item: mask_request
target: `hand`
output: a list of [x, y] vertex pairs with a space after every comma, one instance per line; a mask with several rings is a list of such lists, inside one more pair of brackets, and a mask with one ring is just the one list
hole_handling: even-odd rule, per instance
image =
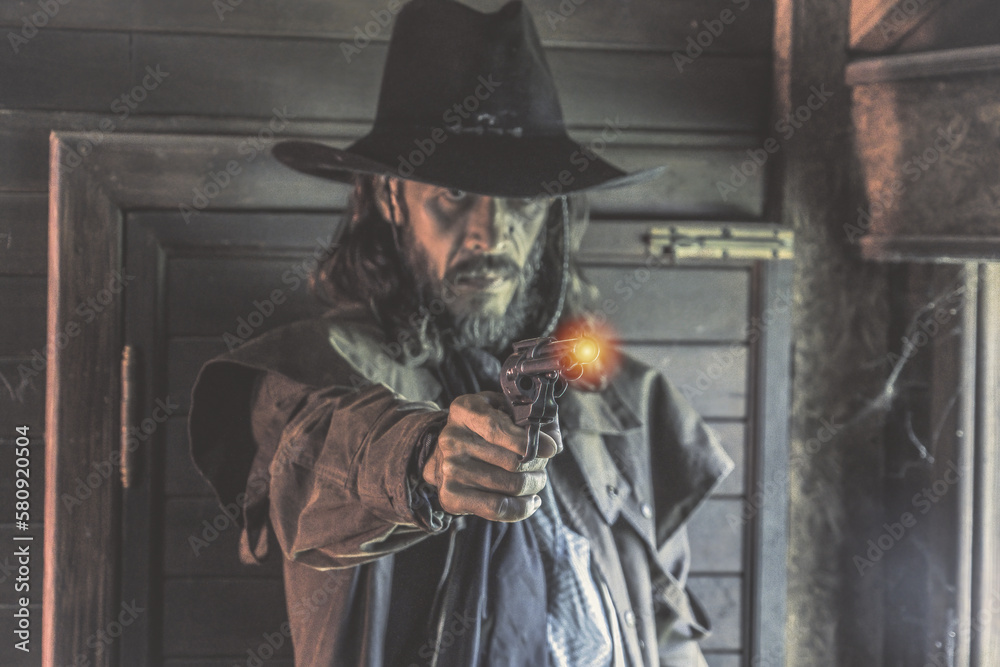
[[551, 436], [543, 432], [539, 434], [538, 457], [531, 462], [523, 463], [518, 459], [527, 449], [527, 430], [514, 424], [507, 412], [504, 396], [496, 392], [481, 392], [457, 397], [451, 404], [447, 422], [437, 439], [437, 443], [422, 472], [424, 481], [436, 487], [441, 508], [452, 515], [470, 514], [494, 521], [514, 522], [526, 519], [539, 508], [541, 500], [535, 495], [543, 489], [547, 481], [547, 474], [544, 469], [548, 461], [560, 448]]

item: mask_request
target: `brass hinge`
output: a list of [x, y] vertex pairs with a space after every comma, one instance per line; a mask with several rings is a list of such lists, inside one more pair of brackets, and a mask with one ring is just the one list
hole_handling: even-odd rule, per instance
[[671, 255], [676, 259], [791, 259], [793, 255], [793, 231], [780, 225], [763, 223], [706, 223], [702, 224], [681, 224], [651, 229], [648, 239], [650, 251], [655, 256]]
[[129, 447], [129, 440], [131, 428], [133, 424], [138, 401], [136, 397], [137, 388], [136, 353], [132, 345], [125, 345], [122, 351], [121, 364], [121, 394], [120, 417], [121, 428], [120, 439], [120, 463], [121, 483], [123, 488], [128, 489], [133, 485], [134, 477], [136, 447]]

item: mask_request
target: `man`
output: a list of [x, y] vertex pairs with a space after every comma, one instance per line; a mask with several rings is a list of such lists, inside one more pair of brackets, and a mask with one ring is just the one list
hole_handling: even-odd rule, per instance
[[354, 182], [348, 224], [316, 276], [315, 291], [333, 307], [325, 316], [278, 329], [204, 366], [194, 390], [190, 424], [193, 459], [223, 501], [242, 505], [241, 557], [249, 563], [265, 558], [270, 529], [281, 546], [296, 665], [573, 666], [705, 665], [696, 641], [707, 632], [705, 616], [684, 589], [689, 563], [685, 523], [695, 508], [732, 466], [696, 414], [664, 378], [627, 356], [582, 379], [561, 398], [559, 421], [541, 434], [537, 459], [522, 462], [527, 432], [513, 424], [498, 388], [500, 363], [516, 340], [589, 328], [587, 304], [594, 296], [571, 260], [586, 220], [585, 191], [629, 184], [657, 173], [626, 174], [592, 153], [584, 170], [571, 165], [582, 149], [567, 136], [551, 76], [530, 17], [518, 1], [484, 15], [450, 0], [414, 0], [400, 11], [389, 49], [374, 129], [346, 150], [294, 140], [274, 147], [277, 159], [307, 174]]

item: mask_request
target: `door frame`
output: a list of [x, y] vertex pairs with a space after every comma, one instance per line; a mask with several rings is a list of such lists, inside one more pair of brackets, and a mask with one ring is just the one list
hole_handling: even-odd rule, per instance
[[[198, 210], [251, 210], [328, 211], [337, 208], [342, 193], [317, 179], [304, 178], [274, 160], [267, 151], [248, 153], [244, 136], [159, 134], [108, 134], [97, 132], [53, 132], [50, 136], [49, 287], [47, 351], [45, 502], [42, 664], [75, 664], [84, 656], [95, 666], [116, 665], [116, 644], [98, 652], [103, 643], [90, 641], [118, 618], [121, 554], [121, 488], [116, 461], [120, 460], [122, 391], [120, 373], [123, 338], [123, 289], [114, 276], [123, 269], [125, 212], [135, 209], [189, 210], [186, 220], [195, 223]], [[78, 481], [99, 470], [111, 470], [85, 492], [73, 493]], [[198, 209], [194, 191], [207, 193], [208, 205]], [[323, 137], [335, 144], [346, 144], [352, 136]]]

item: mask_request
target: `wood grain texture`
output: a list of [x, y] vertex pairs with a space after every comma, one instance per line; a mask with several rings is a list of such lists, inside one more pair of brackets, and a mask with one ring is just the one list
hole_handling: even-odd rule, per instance
[[[842, 226], [854, 241], [867, 232], [872, 238], [865, 240], [867, 255], [877, 257], [879, 243], [891, 244], [895, 236], [955, 241], [968, 240], [965, 246], [970, 252], [978, 240], [980, 260], [1000, 258], [1000, 187], [995, 176], [1000, 168], [1000, 156], [994, 148], [1000, 137], [1000, 105], [994, 92], [1000, 83], [1000, 73], [949, 79], [936, 79], [856, 86], [852, 92], [858, 151], [865, 178], [867, 201], [851, 214], [850, 220]], [[911, 246], [911, 253], [926, 253], [924, 259], [944, 258], [948, 243], [936, 251], [933, 242], [921, 247]]]
[[3, 295], [2, 316], [4, 326], [0, 327], [0, 355], [8, 357], [30, 357], [36, 353], [47, 356], [45, 332], [46, 314], [43, 307], [47, 296], [46, 278], [42, 276], [0, 276], [0, 295]]
[[[319, 38], [353, 43], [356, 36], [355, 27], [367, 32], [377, 43], [386, 41], [395, 23], [390, 1], [345, 0], [337, 3], [251, 0], [221, 6], [197, 0], [182, 0], [166, 5], [155, 0], [98, 0], [83, 7], [68, 2], [46, 23], [49, 28], [229, 34]], [[677, 49], [687, 47], [687, 38], [704, 29], [703, 21], [717, 19], [723, 10], [730, 7], [738, 17], [711, 44], [712, 53], [766, 53], [770, 47], [769, 36], [772, 18], [772, 2], [752, 2], [742, 11], [729, 0], [680, 0], [676, 2], [612, 3], [574, 2], [561, 3], [544, 0], [529, 0], [525, 3], [533, 16], [542, 41], [547, 45], [585, 45], [590, 48]], [[36, 4], [0, 4], [0, 25], [23, 28], [23, 20], [38, 11]], [[504, 3], [500, 0], [468, 0], [464, 3], [483, 12], [495, 11]], [[386, 24], [367, 25], [376, 18]]]
[[712, 633], [700, 643], [704, 649], [729, 650], [740, 649], [742, 645], [742, 578], [734, 576], [691, 576], [688, 581], [688, 587], [705, 609], [712, 623]]
[[[129, 92], [137, 82], [132, 77], [128, 34], [108, 32], [83, 32], [46, 29], [40, 31], [16, 53], [9, 45], [0, 51], [0, 77], [5, 83], [0, 105], [5, 108], [76, 110], [90, 110], [111, 113], [111, 103], [118, 97]], [[5, 41], [10, 41], [4, 30]]]
[[13, 441], [15, 426], [29, 425], [31, 438], [40, 438], [44, 436], [45, 402], [45, 379], [46, 373], [44, 356], [5, 359], [0, 362], [0, 435], [0, 441]]
[[[374, 116], [386, 48], [383, 44], [368, 46], [362, 57], [348, 64], [334, 42], [139, 34], [134, 39], [134, 57], [137, 64], [159, 66], [170, 75], [142, 104], [140, 113], [250, 116], [268, 119], [276, 109], [286, 109], [290, 117], [365, 120]], [[568, 125], [598, 126], [617, 117], [619, 125], [694, 130], [755, 131], [765, 123], [767, 110], [768, 62], [763, 58], [707, 58], [697, 61], [698, 71], [683, 75], [667, 55], [638, 52], [596, 52], [585, 50], [553, 50], [547, 54]]]
[[[862, 262], [848, 244], [842, 228], [858, 202], [851, 142], [850, 92], [843, 83], [849, 48], [849, 2], [845, 0], [780, 0], [776, 4], [776, 114], [783, 116], [807, 101], [811, 86], [824, 84], [833, 94], [824, 108], [824, 121], [804, 124], [782, 151], [782, 222], [793, 228], [796, 236], [792, 311], [793, 369], [789, 460], [802, 462], [789, 466], [788, 578], [787, 610], [784, 646], [759, 648], [784, 651], [777, 664], [848, 666], [882, 664], [884, 654], [882, 594], [878, 574], [860, 578], [846, 554], [852, 552], [859, 537], [882, 517], [882, 412], [869, 403], [884, 391], [885, 370], [864, 362], [884, 356], [888, 314], [884, 266]], [[841, 429], [831, 441], [817, 450], [810, 442], [831, 418], [851, 427]]]
[[[263, 565], [243, 565], [239, 559], [239, 540], [240, 530], [213, 498], [168, 498], [165, 505], [162, 543], [163, 575], [167, 578], [202, 577], [245, 577], [281, 579], [283, 555], [277, 542], [272, 540], [272, 556]], [[246, 584], [248, 588], [265, 585], [253, 582]]]
[[214, 493], [211, 486], [200, 474], [191, 460], [189, 440], [187, 430], [187, 418], [183, 416], [175, 416], [168, 420], [165, 428], [164, 477], [164, 493], [169, 496], [197, 496], [207, 499], [214, 499]]
[[[245, 654], [241, 656], [234, 656], [230, 658], [174, 658], [163, 660], [163, 667], [232, 667], [234, 663], [239, 664], [240, 660], [245, 664], [249, 657]], [[292, 657], [286, 658], [272, 658], [262, 664], [268, 667], [294, 667], [294, 661]]]
[[896, 52], [917, 52], [979, 46], [1000, 43], [997, 27], [1000, 26], [1000, 5], [990, 0], [966, 0], [962, 2], [947, 2], [942, 6], [927, 20], [921, 23], [901, 39], [897, 45]]
[[688, 532], [691, 545], [691, 564], [692, 572], [698, 575], [711, 574], [740, 574], [744, 568], [744, 546], [746, 524], [739, 518], [743, 503], [741, 499], [720, 498], [710, 498], [693, 516], [688, 526]]
[[[45, 554], [47, 559], [43, 635], [43, 660], [51, 664], [70, 664], [81, 651], [94, 665], [110, 665], [111, 655], [88, 647], [87, 639], [109, 623], [120, 607], [115, 595], [120, 559], [118, 535], [119, 503], [114, 483], [102, 483], [72, 514], [59, 495], [72, 487], [81, 471], [92, 471], [92, 464], [108, 461], [117, 436], [119, 388], [115, 374], [120, 354], [119, 303], [114, 298], [90, 326], [85, 327], [63, 347], [56, 347], [49, 360], [47, 382], [47, 429]], [[87, 170], [59, 170], [54, 177], [55, 212], [50, 219], [50, 246], [49, 282], [54, 290], [49, 305], [49, 339], [53, 341], [70, 321], [77, 305], [101, 291], [120, 260], [120, 211]], [[101, 553], [101, 558], [89, 568], [77, 567], [80, 553]], [[65, 145], [53, 145], [53, 160], [59, 165]]]
[[46, 261], [48, 206], [48, 197], [43, 194], [0, 194], [0, 275], [46, 275]]
[[743, 340], [749, 315], [744, 301], [734, 303], [729, 299], [748, 294], [748, 272], [739, 270], [699, 270], [628, 267], [587, 266], [584, 273], [602, 292], [600, 308], [612, 326], [620, 332], [624, 341], [635, 342], [691, 340], [729, 342]]
[[[962, 3], [950, 3], [945, 0], [923, 0], [919, 2], [905, 2], [901, 0], [855, 0], [851, 6], [850, 29], [850, 43], [853, 50], [870, 53], [887, 52], [894, 49], [922, 24], [934, 24], [944, 7]], [[930, 15], [935, 16], [927, 21]]]
[[[272, 257], [242, 258], [219, 257], [213, 258], [174, 258], [169, 263], [167, 273], [168, 310], [173, 314], [168, 324], [170, 336], [217, 336], [220, 340], [227, 334], [233, 339], [240, 340], [300, 319], [321, 314], [323, 307], [308, 291], [307, 278], [317, 263], [297, 255], [280, 259]], [[220, 304], [218, 293], [226, 293], [228, 298]]]
[[739, 667], [741, 664], [742, 653], [705, 651], [705, 657], [709, 667]]
[[[756, 171], [740, 188], [720, 194], [719, 182], [729, 182], [733, 170], [748, 159], [746, 152], [760, 147], [761, 142], [751, 132], [720, 135], [704, 132], [656, 131], [639, 128], [624, 129], [610, 145], [600, 142], [602, 129], [572, 128], [571, 135], [589, 148], [628, 170], [667, 165], [667, 171], [660, 178], [622, 191], [595, 192], [591, 198], [594, 216], [611, 216], [730, 217], [755, 219], [763, 214], [766, 169]], [[117, 125], [113, 132], [100, 132], [99, 125], [107, 117], [91, 113], [60, 113], [15, 111], [0, 111], [0, 191], [45, 190], [48, 164], [45, 154], [49, 131], [66, 129], [92, 131], [89, 139], [93, 144], [127, 132], [182, 133], [225, 133], [243, 136], [234, 142], [230, 155], [244, 170], [268, 163], [284, 181], [293, 172], [274, 163], [259, 150], [270, 144], [258, 136], [267, 121], [214, 119], [205, 117], [181, 117], [159, 118], [133, 116]], [[290, 121], [288, 130], [277, 138], [320, 138], [336, 146], [345, 146], [370, 128], [367, 122], [302, 121]], [[288, 181], [288, 188], [312, 188], [324, 181], [297, 174]], [[194, 181], [179, 202], [190, 206], [194, 195], [193, 188], [204, 185]], [[329, 184], [340, 194], [338, 209], [346, 202], [347, 188]], [[211, 200], [207, 210], [216, 208], [216, 200]], [[202, 167], [202, 181], [210, 176]], [[197, 209], [193, 218], [205, 218]]]
[[[727, 345], [625, 345], [626, 350], [651, 367], [661, 372], [695, 408], [703, 418], [743, 418], [747, 413], [747, 351], [743, 344]], [[735, 295], [732, 300], [737, 303], [740, 295]]]

